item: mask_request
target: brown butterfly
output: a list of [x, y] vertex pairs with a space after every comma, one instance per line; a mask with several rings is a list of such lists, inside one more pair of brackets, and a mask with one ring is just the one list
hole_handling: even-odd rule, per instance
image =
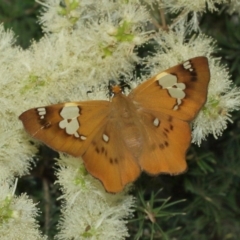
[[116, 193], [122, 190], [126, 184], [135, 181], [142, 171], [152, 175], [166, 173], [174, 175], [184, 172], [187, 167], [185, 159], [186, 152], [189, 147], [191, 139], [191, 130], [189, 124], [196, 116], [206, 100], [210, 75], [207, 57], [196, 57], [162, 72], [147, 80], [131, 91], [126, 97], [119, 86], [112, 86], [113, 98], [109, 101], [97, 101], [71, 102], [30, 109], [19, 115], [27, 132], [35, 138], [40, 140], [55, 150], [67, 153], [77, 157], [81, 156], [88, 172], [101, 181], [108, 192]]

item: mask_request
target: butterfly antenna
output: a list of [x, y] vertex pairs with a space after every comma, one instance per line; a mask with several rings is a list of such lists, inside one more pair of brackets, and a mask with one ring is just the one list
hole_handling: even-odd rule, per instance
[[112, 80], [109, 80], [108, 87], [108, 92], [109, 102], [110, 100], [114, 95], [114, 93], [113, 88], [118, 85], [116, 81]]
[[123, 80], [118, 81], [121, 83], [119, 84], [121, 88], [123, 91], [127, 88], [129, 90], [131, 90], [131, 88], [130, 84]]

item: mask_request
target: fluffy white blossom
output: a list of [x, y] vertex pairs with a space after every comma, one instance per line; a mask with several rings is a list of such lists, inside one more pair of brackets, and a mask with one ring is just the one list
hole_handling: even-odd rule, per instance
[[15, 187], [11, 187], [5, 182], [1, 182], [0, 187], [0, 220], [1, 224], [0, 231], [0, 240], [26, 240], [24, 239], [32, 240], [43, 240], [47, 238], [41, 235], [37, 228], [38, 226], [35, 218], [38, 214], [38, 212], [35, 204], [24, 194], [20, 196], [14, 197]]
[[231, 0], [229, 4], [227, 4], [228, 12], [231, 14], [235, 13], [240, 14], [240, 1], [238, 0]]
[[176, 24], [183, 23], [187, 24], [189, 29], [199, 30], [199, 18], [200, 20], [202, 14], [209, 10], [210, 12], [219, 11], [224, 7], [228, 7], [232, 9], [236, 9], [239, 4], [238, 0], [204, 0], [194, 0], [196, 1], [188, 0], [162, 0], [160, 4], [161, 7], [169, 12], [173, 13], [178, 14], [176, 18], [174, 18], [171, 24], [172, 27], [176, 25]]
[[62, 155], [59, 161], [60, 168], [57, 173], [58, 177], [57, 183], [60, 184], [63, 193], [62, 200], [64, 204], [62, 211], [63, 216], [60, 223], [59, 228], [61, 229], [59, 234], [57, 235], [57, 239], [70, 239], [79, 236], [79, 239], [86, 238], [99, 240], [112, 239], [118, 240], [123, 239], [128, 236], [125, 219], [131, 215], [134, 201], [132, 196], [125, 196], [124, 192], [116, 195], [106, 193], [101, 183], [86, 172], [82, 162], [78, 159], [67, 157]]
[[205, 56], [209, 58], [215, 47], [215, 44], [211, 38], [206, 36], [202, 34], [198, 34], [194, 35], [190, 38], [187, 38], [187, 33], [184, 25], [179, 25], [178, 27], [168, 32], [163, 31], [159, 31], [159, 33], [155, 35], [155, 40], [157, 44], [157, 51], [153, 57], [148, 57], [147, 61], [149, 66], [153, 66], [152, 70], [151, 75], [153, 75], [160, 71], [162, 71], [170, 67], [180, 63], [188, 59], [199, 56]]
[[206, 12], [207, 9], [211, 11], [215, 11], [218, 10], [218, 6], [222, 3], [229, 3], [229, 1], [227, 0], [197, 0], [193, 1], [189, 0], [163, 0], [162, 3], [162, 5], [166, 8], [170, 8], [168, 9], [172, 12], [178, 12], [184, 10], [191, 12]]
[[212, 133], [215, 138], [222, 135], [223, 131], [226, 129], [229, 122], [232, 123], [231, 113], [235, 110], [240, 110], [240, 88], [234, 87], [230, 79], [227, 69], [220, 65], [216, 59], [210, 59], [211, 79], [209, 86], [208, 94], [208, 98], [206, 104], [193, 123], [193, 142], [200, 144], [202, 140], [205, 140], [208, 135]]
[[1, 91], [0, 102], [1, 106], [0, 111], [0, 117], [1, 121], [0, 128], [0, 182], [7, 179], [11, 181], [16, 175], [21, 176], [27, 173], [30, 167], [29, 160], [33, 153], [34, 147], [27, 144], [27, 146], [19, 134], [18, 130], [20, 126], [20, 122], [16, 121], [17, 117], [16, 113], [19, 106], [19, 94], [18, 89], [19, 83], [18, 78], [21, 74], [22, 70], [20, 66], [21, 64], [21, 50], [14, 46], [15, 41], [14, 38], [14, 34], [10, 31], [5, 32], [3, 26], [0, 24], [0, 70], [1, 76], [0, 87]]
[[[137, 53], [137, 47], [142, 46], [150, 40], [157, 45], [155, 55], [143, 59], [150, 76], [195, 56], [208, 56], [211, 78], [206, 105], [193, 123], [193, 141], [199, 144], [211, 133], [216, 137], [220, 135], [231, 119], [230, 112], [240, 107], [239, 89], [233, 87], [226, 69], [220, 65], [218, 59], [211, 57], [216, 45], [212, 39], [199, 33], [190, 39], [186, 39], [191, 28], [198, 28], [198, 14], [206, 11], [206, 4], [211, 11], [217, 10], [216, 4], [228, 2], [223, 0], [215, 1], [194, 1], [190, 0], [172, 1], [163, 0], [161, 6], [172, 12], [180, 12], [179, 16], [173, 20], [174, 24], [170, 26], [169, 32], [160, 31], [153, 36], [153, 32], [149, 30], [151, 21], [148, 5], [152, 6], [159, 1], [146, 0], [144, 6], [140, 0], [119, 1], [109, 0], [91, 0], [47, 0], [41, 2], [44, 7], [40, 19], [45, 36], [37, 42], [32, 42], [30, 49], [24, 50], [14, 46], [14, 36], [12, 32], [6, 32], [0, 25], [0, 71], [1, 79], [0, 84], [1, 92], [0, 101], [1, 105], [0, 112], [1, 121], [0, 128], [0, 206], [2, 223], [0, 227], [0, 233], [1, 239], [45, 239], [39, 232], [37, 223], [34, 219], [37, 214], [36, 206], [24, 194], [16, 198], [9, 186], [16, 176], [21, 176], [29, 171], [32, 156], [36, 153], [39, 142], [30, 138], [24, 131], [18, 117], [22, 112], [30, 108], [68, 101], [78, 101], [90, 99], [108, 99], [106, 85], [110, 79], [118, 80], [120, 76], [124, 76], [128, 79], [133, 78], [132, 73], [135, 65], [142, 62]], [[85, 170], [81, 161], [69, 156], [61, 155], [57, 175], [59, 184], [63, 193], [61, 198], [63, 203], [61, 220], [59, 224], [60, 231], [56, 238], [61, 239], [123, 239], [128, 235], [125, 218], [129, 217], [132, 212], [133, 198], [127, 195], [127, 191], [114, 195], [106, 193], [100, 182], [89, 175]], [[192, 17], [190, 23], [186, 23], [186, 18], [189, 13]]]

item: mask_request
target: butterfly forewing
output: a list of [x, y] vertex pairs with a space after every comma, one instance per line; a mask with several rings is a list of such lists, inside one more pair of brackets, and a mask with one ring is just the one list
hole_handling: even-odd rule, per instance
[[130, 93], [128, 96], [142, 108], [167, 114], [174, 117], [187, 121], [192, 121], [206, 101], [208, 85], [210, 78], [210, 74], [208, 65], [208, 61], [206, 57], [196, 57], [162, 72], [141, 84]]
[[99, 128], [100, 128], [105, 124], [109, 109], [110, 102], [106, 101], [90, 101], [86, 102], [76, 102], [53, 105], [31, 109], [21, 114], [20, 117], [27, 132], [34, 137], [42, 141], [55, 150], [67, 153], [77, 157], [82, 155], [89, 144], [92, 140], [92, 138]]
[[190, 127], [188, 123], [179, 119], [171, 117], [172, 116], [156, 112], [142, 111], [138, 113], [140, 118], [144, 121], [144, 128], [147, 136], [143, 148], [141, 156], [139, 158], [139, 163], [142, 169], [148, 173], [154, 175], [161, 173], [178, 174], [185, 171], [187, 167], [185, 158], [186, 152], [189, 147], [191, 139], [191, 134]]

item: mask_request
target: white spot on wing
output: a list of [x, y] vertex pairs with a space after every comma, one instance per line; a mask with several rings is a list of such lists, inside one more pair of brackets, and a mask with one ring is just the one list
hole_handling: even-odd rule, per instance
[[39, 108], [37, 109], [40, 116], [41, 115], [45, 115], [46, 113], [46, 109], [44, 108]]
[[189, 70], [191, 73], [193, 70], [192, 66], [190, 62], [191, 61], [187, 61], [183, 63], [183, 67], [187, 70]]
[[65, 129], [66, 133], [70, 135], [74, 135], [77, 138], [81, 137], [77, 131], [79, 129], [80, 125], [77, 118], [80, 116], [78, 105], [77, 107], [76, 104], [74, 104], [68, 103], [70, 104], [65, 104], [60, 113], [60, 115], [63, 119], [63, 120], [59, 122], [59, 126], [61, 129]]
[[44, 117], [46, 114], [46, 108], [40, 107], [41, 108], [37, 108], [38, 114], [40, 117], [40, 119], [44, 119]]
[[[185, 91], [184, 90], [186, 89], [186, 85], [183, 83], [178, 83], [178, 79], [175, 75], [164, 72], [156, 76], [156, 77], [158, 80], [159, 85], [163, 88], [161, 89], [166, 89], [171, 97], [176, 99], [176, 103], [173, 107], [173, 110], [177, 110], [182, 103], [182, 99], [184, 99], [186, 95]], [[189, 71], [189, 65], [191, 69], [191, 63], [188, 61], [183, 64], [184, 68], [187, 67]]]
[[163, 87], [161, 88], [167, 88], [172, 87], [176, 82], [177, 84], [177, 77], [175, 75], [169, 74], [167, 74], [163, 76], [158, 80], [159, 84]]
[[76, 138], [79, 138], [80, 136], [78, 132], [75, 132], [74, 135]]
[[178, 88], [172, 88], [168, 90], [168, 91], [171, 96], [171, 97], [179, 99], [183, 99], [185, 96], [186, 95], [185, 92]]
[[186, 88], [186, 85], [183, 83], [178, 83], [177, 85], [179, 86], [177, 87], [183, 90]]
[[64, 106], [65, 107], [78, 107], [78, 104], [77, 104], [73, 102], [67, 102], [69, 103], [65, 103]]
[[159, 119], [157, 118], [155, 118], [153, 122], [153, 125], [156, 127], [158, 127], [160, 123]]
[[179, 106], [182, 102], [182, 100], [181, 99], [177, 99], [177, 103]]
[[81, 134], [80, 139], [84, 141], [85, 139], [86, 141], [87, 137], [83, 135], [82, 136]]
[[61, 116], [66, 119], [70, 119], [77, 118], [79, 115], [80, 117], [79, 108], [76, 106], [71, 106], [65, 105], [62, 109], [62, 111], [60, 113]]
[[109, 140], [109, 139], [108, 135], [104, 134], [103, 133], [102, 139], [106, 142], [110, 141]]

